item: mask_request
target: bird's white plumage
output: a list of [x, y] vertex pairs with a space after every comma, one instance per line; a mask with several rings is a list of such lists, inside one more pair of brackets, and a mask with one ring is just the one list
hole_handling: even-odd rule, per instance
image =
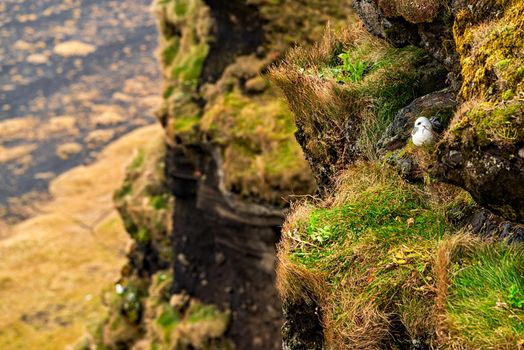
[[412, 132], [412, 139], [413, 143], [417, 146], [421, 146], [433, 143], [435, 139], [435, 135], [434, 133], [432, 124], [430, 120], [424, 117], [419, 117], [415, 122], [414, 128]]

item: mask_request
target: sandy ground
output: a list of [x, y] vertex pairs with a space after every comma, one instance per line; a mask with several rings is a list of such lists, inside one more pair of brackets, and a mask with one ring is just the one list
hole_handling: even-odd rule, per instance
[[50, 184], [51, 201], [38, 205], [39, 214], [15, 225], [0, 224], [0, 350], [61, 349], [74, 342], [85, 333], [87, 328], [93, 325], [105, 315], [101, 300], [103, 291], [111, 290], [113, 284], [118, 278], [120, 269], [125, 262], [125, 254], [130, 243], [122, 224], [113, 205], [112, 194], [122, 183], [126, 165], [140, 146], [154, 138], [160, 137], [162, 131], [158, 125], [139, 128], [111, 144], [100, 153], [92, 165], [77, 167], [59, 176]]

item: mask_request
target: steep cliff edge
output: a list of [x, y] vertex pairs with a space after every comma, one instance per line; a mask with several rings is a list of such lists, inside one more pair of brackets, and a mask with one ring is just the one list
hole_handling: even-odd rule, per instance
[[[296, 118], [299, 140], [323, 191], [322, 200], [306, 201], [295, 205], [284, 226], [279, 255], [277, 283], [284, 307], [284, 349], [518, 349], [524, 344], [524, 285], [522, 205], [522, 110], [523, 104], [521, 67], [516, 62], [522, 60], [522, 1], [454, 1], [450, 2], [406, 1], [354, 1], [354, 6], [368, 31], [380, 39], [372, 37], [357, 24], [347, 32], [328, 33], [321, 43], [292, 51], [283, 64], [271, 71], [272, 80], [282, 89]], [[417, 147], [409, 140], [414, 121], [421, 116], [437, 119], [446, 130], [437, 136], [436, 145]]]
[[[155, 147], [132, 161], [127, 182], [115, 197], [135, 245], [111, 304], [114, 311], [99, 335], [106, 347], [144, 349], [395, 349], [518, 349], [524, 345], [524, 280], [522, 200], [523, 187], [522, 82], [522, 1], [396, 1], [353, 0], [358, 20], [346, 1], [252, 0], [158, 0], [154, 5], [160, 27], [160, 57], [164, 78], [164, 103], [157, 114], [165, 130], [165, 154]], [[414, 121], [421, 116], [439, 121], [443, 128], [434, 145], [418, 148], [409, 140]], [[276, 285], [274, 271], [277, 242], [279, 246]]]
[[[337, 1], [243, 1], [161, 0], [152, 4], [158, 19], [160, 36], [159, 56], [164, 78], [164, 103], [159, 110], [158, 117], [165, 130], [165, 159], [159, 150], [145, 153], [130, 165], [128, 180], [116, 196], [116, 200], [131, 235], [137, 243], [130, 254], [130, 263], [116, 289], [114, 300], [110, 300], [113, 312], [98, 336], [100, 345], [112, 348], [204, 348], [281, 349], [281, 307], [274, 284], [275, 256], [285, 212], [292, 196], [312, 194], [316, 189], [315, 182], [294, 135], [295, 129], [291, 112], [278, 93], [262, 75], [293, 44], [318, 40], [327, 22], [332, 19], [334, 26], [343, 26], [350, 10], [349, 4]], [[146, 176], [150, 172], [165, 161], [165, 177]], [[207, 317], [194, 316], [194, 308], [208, 310], [202, 313]], [[172, 203], [173, 207], [169, 220], [166, 216]]]
[[313, 38], [327, 20], [326, 12], [343, 19], [347, 6], [338, 5], [333, 8], [319, 1], [305, 5], [291, 0], [285, 4], [272, 1], [169, 1], [156, 3], [162, 37], [161, 53], [165, 82], [165, 103], [159, 115], [165, 127], [168, 147], [166, 175], [176, 201], [173, 220], [174, 269], [173, 292], [184, 293], [229, 312], [230, 322], [225, 335], [239, 349], [277, 349], [281, 347], [281, 308], [274, 285], [274, 271], [275, 253], [285, 209], [290, 196], [313, 193], [316, 186], [294, 136], [295, 129], [290, 111], [261, 75], [292, 43]]

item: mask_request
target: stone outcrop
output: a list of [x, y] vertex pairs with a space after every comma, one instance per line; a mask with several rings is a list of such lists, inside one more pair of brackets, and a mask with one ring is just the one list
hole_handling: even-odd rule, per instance
[[[282, 90], [295, 116], [299, 140], [321, 189], [321, 200], [305, 201], [295, 205], [283, 228], [283, 240], [279, 248], [278, 285], [285, 312], [284, 344], [287, 349], [428, 349], [447, 348], [518, 347], [522, 336], [508, 316], [514, 312], [521, 315], [519, 285], [522, 248], [522, 196], [523, 191], [522, 146], [522, 73], [518, 61], [522, 59], [522, 1], [406, 1], [354, 0], [353, 4], [367, 31], [380, 39], [372, 38], [353, 25], [349, 34], [331, 34], [315, 46], [295, 49], [271, 74], [272, 79]], [[420, 116], [439, 119], [444, 128], [431, 146], [415, 147], [410, 140], [413, 123]], [[415, 46], [431, 58], [425, 63], [444, 66], [446, 72], [433, 78], [427, 90], [420, 89]], [[506, 317], [480, 305], [502, 305]], [[415, 94], [403, 95], [403, 82], [417, 88]], [[489, 337], [487, 323], [494, 324], [500, 333]], [[397, 60], [387, 60], [388, 49]]]
[[[112, 348], [134, 345], [137, 349], [147, 346], [189, 348], [280, 349], [282, 343], [280, 332], [282, 313], [274, 284], [275, 251], [285, 213], [293, 196], [315, 193], [316, 185], [295, 137], [295, 128], [291, 112], [262, 75], [291, 46], [299, 42], [312, 42], [320, 38], [328, 20], [340, 27], [349, 15], [349, 3], [334, 1], [296, 1], [242, 0], [234, 1], [194, 0], [159, 0], [152, 5], [159, 22], [160, 41], [159, 56], [164, 78], [164, 103], [158, 111], [158, 117], [165, 130], [165, 188], [174, 198], [174, 207], [169, 221], [173, 226], [160, 226], [162, 231], [145, 236], [144, 221], [131, 214], [132, 204], [121, 200], [129, 190], [125, 185], [117, 199], [131, 235], [137, 242], [131, 256], [132, 266], [121, 283], [114, 310], [106, 328], [112, 330], [103, 338], [116, 340], [105, 342]], [[166, 293], [215, 308], [219, 326], [226, 320], [226, 326], [213, 333], [208, 327], [202, 341], [188, 341], [184, 323], [170, 322], [172, 314], [182, 320], [191, 319], [191, 302], [171, 303], [167, 297], [153, 297], [153, 291], [158, 274], [166, 275], [165, 267], [172, 267], [172, 279], [163, 289]], [[161, 333], [168, 330], [175, 338], [163, 340]], [[169, 240], [157, 240], [167, 229]], [[171, 255], [164, 255], [166, 245], [172, 245]], [[166, 324], [160, 328], [150, 326], [158, 321]]]
[[[159, 55], [164, 77], [164, 102], [157, 114], [165, 130], [166, 157], [161, 196], [156, 187], [133, 185], [132, 190], [174, 201], [174, 207], [152, 218], [173, 224], [143, 234], [150, 221], [133, 214], [134, 203], [125, 184], [117, 199], [130, 233], [137, 243], [131, 255], [132, 267], [115, 303], [120, 314], [109, 319], [115, 340], [113, 347], [125, 346], [170, 348], [307, 349], [418, 349], [517, 346], [522, 338], [510, 314], [522, 315], [520, 282], [522, 247], [506, 243], [522, 241], [524, 143], [522, 107], [522, 1], [409, 1], [353, 0], [353, 6], [363, 22], [358, 21], [345, 1], [203, 0], [159, 0], [153, 5], [159, 21], [160, 41]], [[435, 145], [417, 148], [409, 141], [413, 122], [420, 116], [439, 119], [444, 128]], [[188, 330], [198, 310], [207, 310], [208, 316], [200, 320], [201, 338], [192, 338]], [[289, 209], [291, 200], [316, 194], [315, 199], [298, 201]], [[497, 333], [487, 329], [486, 324], [497, 324]], [[278, 277], [274, 272], [278, 244]]]

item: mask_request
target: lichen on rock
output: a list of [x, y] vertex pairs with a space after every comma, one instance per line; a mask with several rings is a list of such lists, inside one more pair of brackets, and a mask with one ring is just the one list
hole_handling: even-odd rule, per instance
[[[524, 50], [522, 39], [524, 6], [518, 1], [501, 2], [481, 2], [470, 9], [463, 8], [458, 12], [454, 28], [454, 35], [461, 61], [463, 81], [460, 95], [464, 103], [455, 117], [446, 136], [439, 146], [437, 154], [439, 160], [433, 172], [441, 178], [463, 187], [469, 191], [478, 202], [508, 219], [524, 222], [524, 189], [522, 188], [524, 163], [518, 153], [524, 141], [523, 88], [524, 71], [521, 66]], [[496, 17], [482, 22], [480, 18], [492, 13], [488, 10], [498, 10]]]

